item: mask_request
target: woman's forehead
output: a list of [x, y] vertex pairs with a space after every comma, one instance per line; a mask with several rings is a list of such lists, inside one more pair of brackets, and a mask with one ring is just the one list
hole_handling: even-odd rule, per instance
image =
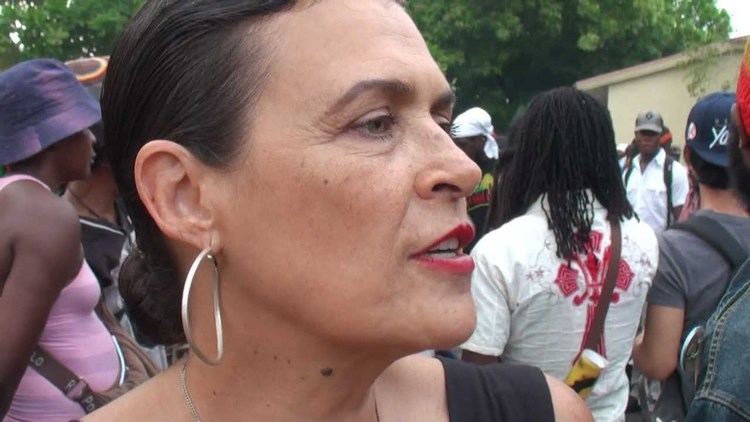
[[448, 87], [418, 30], [402, 6], [392, 0], [323, 0], [295, 8], [269, 24], [268, 32], [273, 44], [272, 57], [269, 71], [271, 84], [282, 83], [286, 89], [312, 91], [341, 91], [362, 80], [375, 79], [401, 80], [410, 85], [417, 85], [419, 79], [432, 78], [435, 83]]

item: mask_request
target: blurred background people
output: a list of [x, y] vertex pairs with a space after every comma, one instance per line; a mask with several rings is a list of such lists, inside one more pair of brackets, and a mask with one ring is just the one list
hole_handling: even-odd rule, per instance
[[[750, 341], [750, 262], [746, 261], [733, 277], [717, 308], [706, 326], [699, 372], [699, 386], [687, 417], [689, 422], [750, 420], [750, 361], [747, 357], [747, 348]], [[728, 151], [730, 159], [729, 166], [733, 185], [740, 196], [745, 210], [750, 212], [750, 43], [748, 43], [741, 64], [741, 68], [737, 88], [737, 101], [732, 110]]]
[[625, 372], [646, 294], [655, 270], [658, 256], [656, 237], [647, 225], [636, 220], [621, 182], [611, 119], [606, 109], [593, 98], [572, 88], [560, 88], [536, 96], [526, 113], [509, 132], [509, 142], [515, 154], [502, 173], [503, 181], [498, 185], [490, 227], [500, 227], [484, 236], [472, 252], [476, 266], [472, 279], [472, 291], [477, 307], [477, 326], [471, 338], [463, 345], [463, 360], [477, 363], [503, 362], [533, 365], [560, 379], [566, 376], [591, 332], [592, 318], [600, 296], [606, 269], [610, 261], [610, 218], [622, 221], [622, 249], [616, 284], [599, 349], [609, 362], [596, 383], [587, 403], [597, 421], [623, 420], [630, 386]]
[[621, 160], [626, 157], [629, 145], [631, 145], [627, 143], [619, 143], [616, 145], [617, 155], [618, 161]]
[[678, 358], [682, 343], [691, 329], [706, 322], [726, 290], [732, 275], [744, 259], [733, 262], [735, 253], [745, 257], [750, 246], [750, 223], [746, 209], [729, 183], [729, 158], [727, 146], [730, 124], [730, 113], [736, 95], [728, 93], [714, 93], [699, 100], [691, 110], [686, 127], [685, 160], [691, 175], [697, 182], [701, 201], [700, 208], [689, 220], [659, 234], [659, 264], [649, 296], [644, 331], [636, 342], [633, 354], [636, 368], [650, 379], [662, 381], [660, 396], [653, 415], [664, 421], [680, 421], [684, 419], [694, 391], [690, 380], [678, 371]]
[[494, 133], [491, 117], [486, 111], [478, 107], [474, 107], [459, 115], [454, 119], [451, 132], [455, 143], [470, 158], [479, 166], [482, 172], [482, 178], [472, 193], [467, 199], [467, 210], [477, 232], [476, 238], [464, 249], [467, 253], [471, 251], [475, 243], [486, 233], [487, 219], [491, 201], [491, 197], [495, 183], [495, 169], [499, 156], [499, 146]]
[[99, 105], [62, 63], [47, 58], [19, 63], [0, 74], [0, 165], [8, 167], [9, 173], [0, 180], [0, 273], [0, 284], [5, 284], [0, 297], [0, 386], [0, 415], [7, 413], [5, 421], [77, 420], [84, 415], [83, 406], [72, 399], [82, 390], [71, 391], [69, 397], [29, 366], [31, 356], [41, 350], [52, 356], [86, 382], [91, 389], [102, 391], [114, 386], [121, 370], [115, 346], [109, 332], [94, 311], [100, 297], [100, 288], [95, 276], [84, 259], [81, 246], [81, 233], [75, 209], [66, 201], [53, 194], [67, 183], [89, 176], [94, 138], [89, 128], [101, 119]]
[[[98, 279], [102, 292], [103, 303], [111, 314], [128, 333], [138, 340], [143, 349], [161, 370], [168, 365], [166, 347], [154, 345], [145, 338], [137, 335], [137, 327], [133, 327], [120, 294], [118, 281], [121, 265], [135, 246], [134, 231], [121, 200], [111, 167], [105, 153], [105, 142], [101, 120], [90, 128], [96, 139], [90, 175], [85, 179], [73, 181], [67, 184], [63, 197], [73, 205], [79, 217], [85, 259]], [[98, 102], [109, 59], [102, 57], [93, 57], [73, 60], [65, 63]]]
[[678, 151], [675, 155], [673, 144], [672, 146], [673, 136], [670, 129], [665, 125], [664, 125], [661, 133], [660, 140], [659, 139], [661, 146], [667, 154], [671, 156], [673, 160], [678, 161], [680, 160], [680, 155]]
[[683, 166], [664, 150], [661, 139], [664, 128], [662, 117], [655, 111], [644, 111], [637, 116], [635, 127], [635, 142], [639, 153], [623, 168], [623, 179], [629, 200], [640, 219], [648, 224], [656, 233], [660, 232], [677, 220], [687, 196], [689, 188], [687, 172]]
[[[117, 317], [121, 317], [124, 310], [119, 294], [116, 282], [122, 258], [129, 253], [132, 229], [124, 212], [118, 204], [119, 193], [109, 163], [105, 156], [101, 121], [90, 128], [97, 140], [94, 144], [94, 157], [91, 163], [91, 174], [87, 178], [68, 183], [63, 197], [69, 201], [76, 210], [81, 226], [83, 246], [86, 259], [100, 283], [105, 302], [109, 310]], [[66, 66], [72, 70], [94, 98], [98, 101], [101, 91], [101, 86], [107, 66], [107, 60], [103, 58], [88, 58], [65, 62]]]

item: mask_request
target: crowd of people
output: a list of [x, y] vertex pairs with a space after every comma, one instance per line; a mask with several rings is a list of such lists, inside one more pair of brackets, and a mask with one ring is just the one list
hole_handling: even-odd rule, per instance
[[742, 354], [750, 333], [750, 47], [743, 60], [736, 93], [716, 92], [696, 100], [685, 124], [683, 152], [656, 109], [635, 116], [633, 142], [617, 144], [607, 106], [573, 87], [560, 87], [537, 95], [502, 136], [495, 131], [490, 114], [475, 106], [453, 118], [455, 95], [399, 1], [148, 1], [125, 27], [110, 56], [60, 61], [46, 57], [22, 62], [0, 73], [0, 417], [4, 421], [234, 420], [313, 421], [623, 421], [628, 413], [649, 421], [750, 421], [750, 362]]

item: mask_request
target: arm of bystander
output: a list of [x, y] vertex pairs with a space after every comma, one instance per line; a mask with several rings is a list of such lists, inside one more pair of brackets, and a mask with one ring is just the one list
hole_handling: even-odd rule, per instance
[[74, 278], [82, 264], [82, 253], [77, 215], [71, 206], [37, 183], [30, 181], [18, 181], [4, 188], [0, 194], [0, 207], [3, 211], [0, 221], [0, 233], [2, 233], [0, 267], [0, 274], [5, 274], [4, 288], [0, 296], [0, 332], [2, 336], [0, 343], [0, 417], [6, 414], [10, 407], [16, 390], [25, 371], [30, 357], [46, 324], [49, 313], [60, 292], [70, 280]]

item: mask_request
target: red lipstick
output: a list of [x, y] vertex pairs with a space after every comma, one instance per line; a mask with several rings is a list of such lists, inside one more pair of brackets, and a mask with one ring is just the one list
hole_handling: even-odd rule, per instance
[[449, 232], [435, 241], [429, 246], [411, 256], [414, 259], [418, 261], [423, 265], [429, 268], [443, 272], [462, 274], [470, 273], [474, 268], [474, 262], [472, 258], [464, 253], [462, 248], [469, 244], [474, 237], [475, 233], [473, 226], [469, 224], [462, 224], [457, 226]]

